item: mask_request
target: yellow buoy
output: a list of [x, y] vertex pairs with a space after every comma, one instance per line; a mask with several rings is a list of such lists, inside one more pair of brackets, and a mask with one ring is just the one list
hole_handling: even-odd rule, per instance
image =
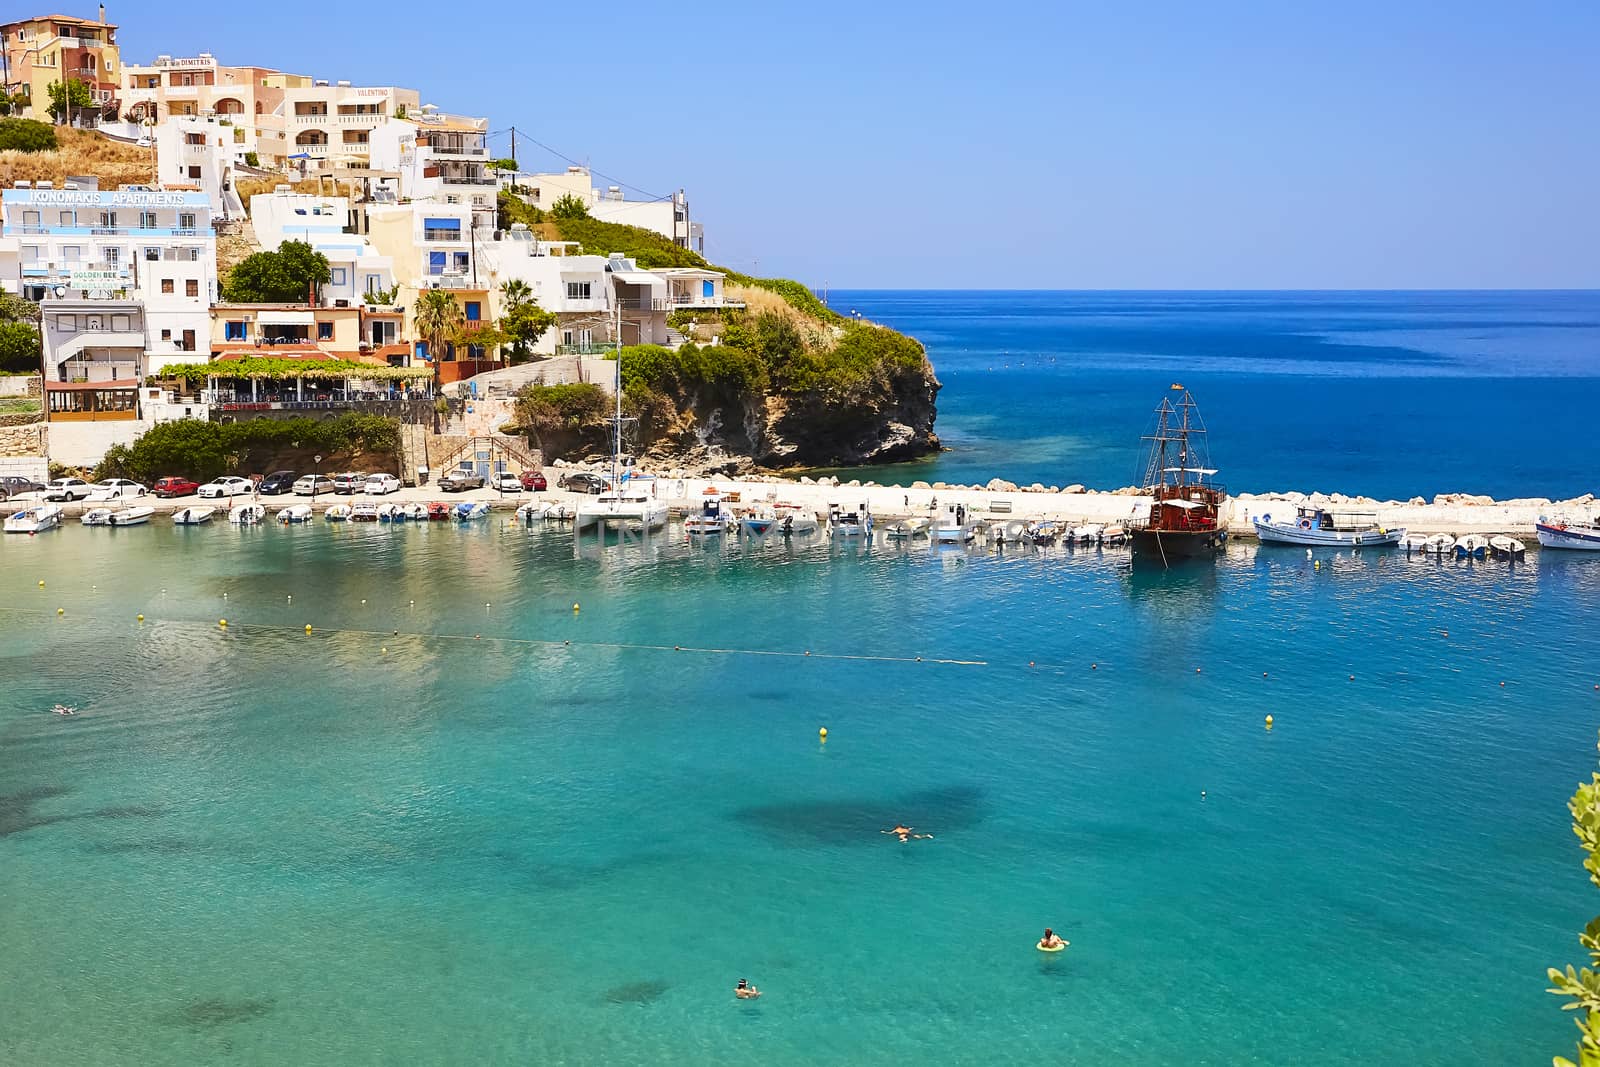
[[385, 646], [381, 648], [381, 653], [386, 654], [387, 652], [387, 647]]
[[64, 615], [64, 608], [62, 608], [58, 607], [58, 615]]
[[145, 617], [141, 613], [136, 616], [138, 622], [143, 622]]
[[359, 602], [363, 605], [367, 604], [367, 600], [364, 598]]
[[46, 584], [44, 580], [40, 580], [37, 585], [41, 588], [45, 587]]
[[1271, 729], [1274, 723], [1274, 718], [1270, 713], [1265, 716], [1264, 722], [1267, 729]]
[[310, 635], [313, 631], [312, 624], [306, 624], [304, 628], [306, 634]]
[[828, 735], [828, 731], [826, 727], [819, 728], [819, 737], [821, 741], [825, 742]]
[[572, 607], [572, 611], [575, 613], [580, 613], [580, 603], [575, 602]]
[[223, 628], [227, 628], [227, 622], [226, 618], [219, 618], [219, 627]]

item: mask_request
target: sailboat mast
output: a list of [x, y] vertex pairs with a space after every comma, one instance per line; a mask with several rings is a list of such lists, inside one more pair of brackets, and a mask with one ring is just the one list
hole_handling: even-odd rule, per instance
[[615, 297], [615, 339], [616, 349], [614, 443], [612, 460], [611, 487], [615, 492], [618, 484], [618, 469], [620, 461], [621, 447], [622, 409], [621, 401], [622, 395], [621, 367], [622, 349], [620, 303], [620, 297]]

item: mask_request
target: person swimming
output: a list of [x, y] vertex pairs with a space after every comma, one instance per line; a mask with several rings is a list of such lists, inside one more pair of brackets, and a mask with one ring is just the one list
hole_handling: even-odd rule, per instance
[[58, 715], [70, 716], [75, 714], [75, 709], [71, 707], [58, 703], [53, 707], [53, 712]]
[[1038, 943], [1038, 947], [1042, 949], [1048, 949], [1061, 947], [1065, 947], [1067, 942], [1055, 934], [1051, 928], [1046, 928], [1043, 936]]
[[931, 839], [934, 835], [913, 833], [914, 828], [900, 824], [890, 829], [881, 830], [880, 833], [896, 835], [902, 843], [913, 839]]
[[735, 988], [735, 994], [737, 999], [755, 999], [761, 997], [761, 992], [755, 987], [749, 984], [746, 978], [740, 978]]

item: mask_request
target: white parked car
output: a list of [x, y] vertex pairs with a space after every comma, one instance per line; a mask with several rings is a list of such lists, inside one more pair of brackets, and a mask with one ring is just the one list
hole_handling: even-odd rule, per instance
[[518, 475], [503, 471], [493, 475], [490, 480], [490, 487], [501, 493], [514, 492], [519, 493], [524, 489]]
[[226, 476], [214, 480], [199, 487], [197, 495], [202, 498], [217, 498], [251, 494], [254, 490], [254, 484], [248, 479], [236, 476]]
[[43, 500], [56, 502], [86, 499], [89, 495], [100, 487], [77, 478], [66, 477], [51, 480], [41, 494]]
[[111, 478], [101, 483], [87, 498], [91, 501], [114, 501], [147, 496], [148, 490], [144, 485], [127, 479]]
[[402, 487], [400, 481], [395, 475], [383, 473], [369, 475], [365, 482], [363, 491], [369, 495], [381, 495], [396, 492]]

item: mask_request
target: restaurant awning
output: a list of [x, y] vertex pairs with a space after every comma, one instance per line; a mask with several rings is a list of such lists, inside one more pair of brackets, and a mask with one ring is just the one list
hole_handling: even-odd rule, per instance
[[55, 382], [47, 380], [44, 384], [46, 389], [52, 391], [70, 391], [132, 390], [139, 388], [140, 383], [139, 379], [127, 379], [89, 382]]

